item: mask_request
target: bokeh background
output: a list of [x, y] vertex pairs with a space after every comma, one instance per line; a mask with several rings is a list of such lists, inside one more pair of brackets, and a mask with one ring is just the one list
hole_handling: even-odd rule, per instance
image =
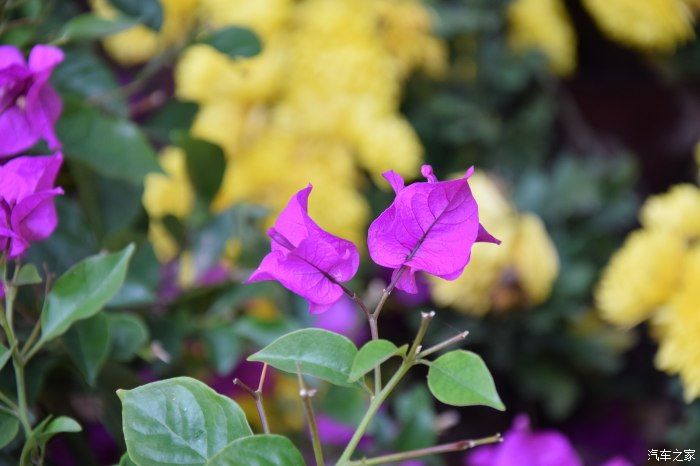
[[[425, 162], [441, 177], [456, 176], [475, 165], [471, 186], [480, 205], [481, 222], [504, 243], [497, 248], [477, 245], [465, 274], [451, 283], [423, 276], [419, 295], [393, 294], [379, 327], [385, 338], [401, 343], [414, 333], [420, 310], [438, 310], [428, 341], [437, 341], [469, 329], [466, 346], [484, 357], [508, 410], [504, 414], [487, 408], [453, 409], [435, 402], [420, 384], [405, 383], [363, 444], [368, 451], [413, 449], [448, 440], [508, 431], [518, 413], [528, 414], [533, 430], [553, 429], [565, 437], [585, 465], [598, 465], [616, 457], [627, 464], [646, 464], [649, 449], [696, 449], [700, 448], [700, 159], [700, 43], [696, 39], [699, 2], [688, 0], [159, 0], [154, 17], [125, 0], [10, 0], [1, 6], [0, 42], [24, 47], [53, 41], [67, 56], [52, 78], [65, 104], [58, 129], [67, 163], [58, 180], [68, 194], [58, 200], [60, 226], [51, 239], [31, 249], [31, 260], [57, 274], [87, 255], [136, 241], [138, 248], [127, 282], [107, 313], [109, 331], [89, 365], [76, 355], [71, 332], [50, 356], [35, 359], [30, 368], [31, 395], [41, 409], [78, 418], [85, 432], [54, 441], [48, 455], [49, 465], [115, 465], [123, 451], [120, 405], [113, 391], [176, 375], [192, 375], [233, 397], [252, 414], [254, 404], [230, 382], [235, 375], [254, 386], [260, 368], [244, 357], [290, 329], [313, 325], [344, 333], [360, 344], [369, 337], [362, 314], [346, 299], [318, 317], [307, 314], [305, 303], [273, 283], [241, 285], [266, 250], [265, 228], [294, 192], [312, 182], [311, 214], [321, 226], [356, 243], [364, 255], [361, 270], [351, 287], [372, 303], [390, 276], [370, 261], [365, 248], [367, 226], [393, 197], [380, 173], [391, 168], [414, 180]], [[324, 386], [318, 400], [324, 442], [341, 446], [364, 411], [362, 394]], [[287, 433], [307, 445], [295, 381], [275, 372], [265, 387], [273, 431]], [[97, 32], [78, 28], [70, 21], [90, 11], [104, 20]], [[425, 461], [429, 465], [476, 464], [478, 459], [458, 454]], [[12, 464], [12, 443], [0, 453], [0, 464]], [[19, 303], [32, 304], [36, 297], [25, 292]]]

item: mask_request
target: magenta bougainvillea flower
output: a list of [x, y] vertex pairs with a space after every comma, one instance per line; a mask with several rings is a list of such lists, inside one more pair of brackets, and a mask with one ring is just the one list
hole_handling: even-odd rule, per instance
[[479, 222], [478, 207], [469, 187], [468, 180], [474, 169], [469, 169], [463, 178], [447, 181], [438, 181], [429, 165], [423, 165], [421, 172], [428, 182], [417, 182], [404, 187], [404, 180], [396, 172], [390, 171], [383, 174], [396, 193], [395, 201], [370, 225], [368, 236], [368, 246], [371, 258], [378, 264], [395, 270], [392, 276], [398, 289], [411, 293], [418, 292], [414, 273], [421, 271], [452, 281], [460, 276], [469, 261], [472, 245], [476, 242], [501, 243], [490, 235]]
[[13, 46], [0, 46], [0, 136], [0, 158], [10, 156], [29, 148], [41, 139], [45, 139], [53, 151], [61, 146], [54, 131], [54, 126], [61, 112], [61, 100], [49, 81], [54, 68], [63, 60], [63, 52], [54, 46], [38, 45], [32, 49], [27, 63], [19, 50]]
[[31, 243], [49, 238], [57, 226], [57, 218], [54, 202], [55, 197], [63, 193], [62, 189], [53, 186], [62, 162], [61, 153], [49, 156], [23, 156], [12, 159], [0, 167], [0, 237], [0, 254], [4, 254], [9, 258], [15, 258], [24, 253]]
[[271, 250], [248, 280], [248, 283], [275, 279], [288, 289], [308, 300], [310, 313], [318, 313], [325, 311], [341, 298], [344, 291], [340, 284], [349, 280], [355, 275], [359, 265], [359, 255], [356, 246], [348, 241], [335, 236], [321, 229], [308, 215], [308, 198], [313, 186], [309, 185], [294, 195], [277, 219], [273, 227], [268, 230], [268, 235], [271, 239]]
[[554, 430], [544, 430], [533, 432], [530, 427], [530, 422], [527, 415], [521, 414], [516, 417], [511, 430], [506, 433], [502, 444], [479, 447], [467, 456], [466, 466], [519, 466], [527, 464], [533, 466], [582, 466], [583, 463], [566, 436]]

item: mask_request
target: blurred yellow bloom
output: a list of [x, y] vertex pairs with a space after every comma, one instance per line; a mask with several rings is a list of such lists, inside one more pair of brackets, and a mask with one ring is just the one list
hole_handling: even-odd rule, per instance
[[688, 240], [700, 237], [700, 188], [691, 184], [679, 184], [671, 188], [667, 193], [649, 198], [641, 210], [640, 217], [642, 225], [646, 228], [667, 230], [679, 236]]
[[605, 269], [595, 294], [597, 306], [604, 318], [614, 324], [631, 327], [650, 317], [669, 297], [676, 287], [680, 274], [680, 268], [685, 252], [685, 242], [670, 232], [655, 230], [638, 230], [628, 237], [620, 250], [615, 253]]
[[217, 143], [224, 149], [228, 162], [222, 185], [212, 207], [218, 211], [245, 200], [271, 207], [272, 217], [284, 207], [292, 194], [311, 182], [315, 186], [309, 210], [322, 227], [359, 244], [363, 244], [369, 208], [360, 191], [364, 184], [363, 169], [375, 178], [391, 167], [406, 176], [415, 175], [421, 162], [422, 148], [414, 130], [399, 111], [401, 90], [406, 77], [417, 68], [437, 74], [446, 64], [442, 43], [430, 33], [433, 17], [417, 0], [264, 0], [256, 3], [236, 0], [201, 0], [200, 19], [204, 24], [220, 26], [234, 24], [252, 28], [264, 38], [264, 50], [260, 55], [249, 59], [232, 60], [207, 45], [192, 45], [182, 54], [175, 72], [177, 97], [201, 105], [191, 130], [195, 136]]
[[517, 0], [510, 4], [507, 12], [509, 24], [509, 40], [512, 47], [516, 50], [536, 49], [542, 51], [549, 61], [553, 71], [560, 75], [569, 75], [576, 68], [576, 36], [563, 0]]
[[184, 151], [174, 147], [167, 147], [161, 151], [159, 160], [164, 173], [150, 173], [145, 177], [144, 184], [143, 204], [151, 220], [149, 228], [149, 238], [154, 245], [155, 253], [163, 263], [174, 258], [178, 251], [177, 246], [160, 220], [167, 215], [171, 215], [181, 219], [187, 216], [193, 208], [195, 196], [188, 177]]
[[693, 17], [687, 5], [681, 0], [583, 0], [583, 4], [603, 32], [614, 40], [632, 47], [647, 51], [671, 52], [679, 45], [686, 42], [694, 37], [693, 26]]
[[[129, 66], [143, 63], [166, 49], [183, 42], [195, 23], [198, 0], [160, 0], [164, 15], [164, 20], [160, 31], [156, 32], [141, 24], [108, 37], [103, 42], [106, 51], [112, 58], [121, 64]], [[106, 0], [91, 0], [91, 5], [96, 14], [106, 18], [115, 18], [119, 12]]]
[[679, 374], [683, 383], [686, 401], [690, 402], [700, 396], [700, 330], [700, 276], [700, 246], [696, 245], [688, 254], [683, 269], [681, 282], [676, 292], [670, 300], [665, 318], [665, 328], [659, 343], [659, 348], [656, 358], [656, 364], [658, 368], [672, 374]]
[[502, 241], [500, 246], [477, 245], [473, 248], [470, 263], [461, 276], [452, 282], [430, 277], [432, 295], [437, 304], [449, 306], [466, 313], [482, 315], [492, 309], [505, 310], [524, 305], [537, 305], [549, 297], [552, 285], [558, 274], [559, 264], [557, 252], [540, 219], [535, 215], [518, 213], [493, 180], [486, 175], [476, 172], [470, 180], [470, 186], [479, 206], [480, 221], [491, 233]]

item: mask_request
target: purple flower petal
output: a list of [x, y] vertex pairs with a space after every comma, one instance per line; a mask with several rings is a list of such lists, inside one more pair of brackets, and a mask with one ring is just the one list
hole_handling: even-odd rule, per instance
[[423, 271], [451, 281], [460, 276], [470, 259], [472, 245], [478, 241], [499, 242], [479, 224], [477, 204], [468, 185], [468, 179], [474, 169], [469, 170], [462, 179], [438, 182], [430, 166], [424, 165], [421, 171], [428, 181], [414, 183], [406, 187], [400, 176], [393, 171], [384, 174], [396, 193], [395, 201], [371, 224], [368, 235], [368, 246], [371, 257], [377, 264], [394, 269], [393, 280], [397, 280], [396, 287], [410, 293], [416, 293], [415, 272]]
[[335, 236], [320, 228], [308, 215], [308, 198], [312, 189], [311, 184], [294, 195], [278, 217], [273, 227], [267, 232], [271, 240], [271, 251], [264, 259], [248, 280], [247, 283], [268, 280], [276, 280], [287, 288], [308, 300], [310, 313], [324, 312], [340, 299], [344, 292], [340, 283], [350, 280], [355, 274], [359, 265], [359, 255], [356, 248], [351, 242]]

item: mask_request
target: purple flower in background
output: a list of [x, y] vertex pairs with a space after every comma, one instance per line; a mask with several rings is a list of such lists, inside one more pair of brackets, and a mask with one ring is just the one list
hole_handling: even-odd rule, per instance
[[371, 224], [368, 235], [368, 246], [371, 257], [377, 264], [393, 269], [392, 281], [397, 280], [396, 287], [410, 293], [418, 293], [414, 273], [423, 271], [447, 280], [453, 280], [460, 276], [469, 261], [472, 245], [476, 242], [500, 243], [479, 224], [478, 207], [468, 184], [468, 179], [473, 172], [473, 168], [469, 169], [462, 179], [438, 182], [429, 165], [423, 165], [421, 172], [428, 182], [417, 182], [404, 187], [404, 180], [396, 172], [388, 171], [383, 174], [396, 193], [395, 201]]
[[350, 242], [335, 236], [321, 229], [308, 215], [308, 198], [313, 186], [309, 185], [294, 195], [278, 217], [273, 227], [268, 230], [268, 235], [271, 239], [271, 250], [246, 283], [269, 280], [276, 280], [288, 289], [308, 300], [310, 313], [324, 312], [340, 299], [344, 292], [340, 284], [349, 280], [355, 275], [359, 265], [359, 255], [356, 247]]
[[[355, 426], [344, 423], [324, 414], [317, 415], [317, 421], [320, 438], [323, 444], [333, 445], [343, 447], [350, 441], [355, 431]], [[359, 443], [359, 448], [368, 448], [373, 444], [373, 440], [370, 435], [364, 434]]]
[[46, 239], [52, 234], [58, 224], [54, 201], [55, 196], [62, 194], [62, 189], [53, 186], [62, 162], [61, 153], [50, 156], [22, 156], [11, 160], [0, 167], [0, 253], [6, 254], [8, 258], [15, 258], [24, 253], [31, 243]]
[[344, 335], [350, 339], [359, 346], [367, 340], [369, 336], [367, 331], [366, 324], [361, 314], [357, 312], [356, 305], [350, 298], [343, 296], [326, 312], [316, 315], [312, 326]]
[[61, 146], [54, 131], [54, 126], [61, 112], [61, 100], [49, 81], [54, 68], [63, 60], [63, 52], [54, 46], [37, 45], [32, 49], [27, 63], [19, 50], [13, 46], [0, 46], [0, 135], [0, 158], [10, 156], [29, 148], [40, 139], [44, 138], [53, 151]]
[[531, 431], [529, 418], [522, 414], [517, 416], [510, 431], [505, 434], [503, 442], [497, 445], [482, 446], [467, 456], [466, 466], [520, 466], [524, 465], [535, 466], [582, 466], [582, 461], [567, 438], [562, 434], [553, 430], [543, 430], [535, 432]]

